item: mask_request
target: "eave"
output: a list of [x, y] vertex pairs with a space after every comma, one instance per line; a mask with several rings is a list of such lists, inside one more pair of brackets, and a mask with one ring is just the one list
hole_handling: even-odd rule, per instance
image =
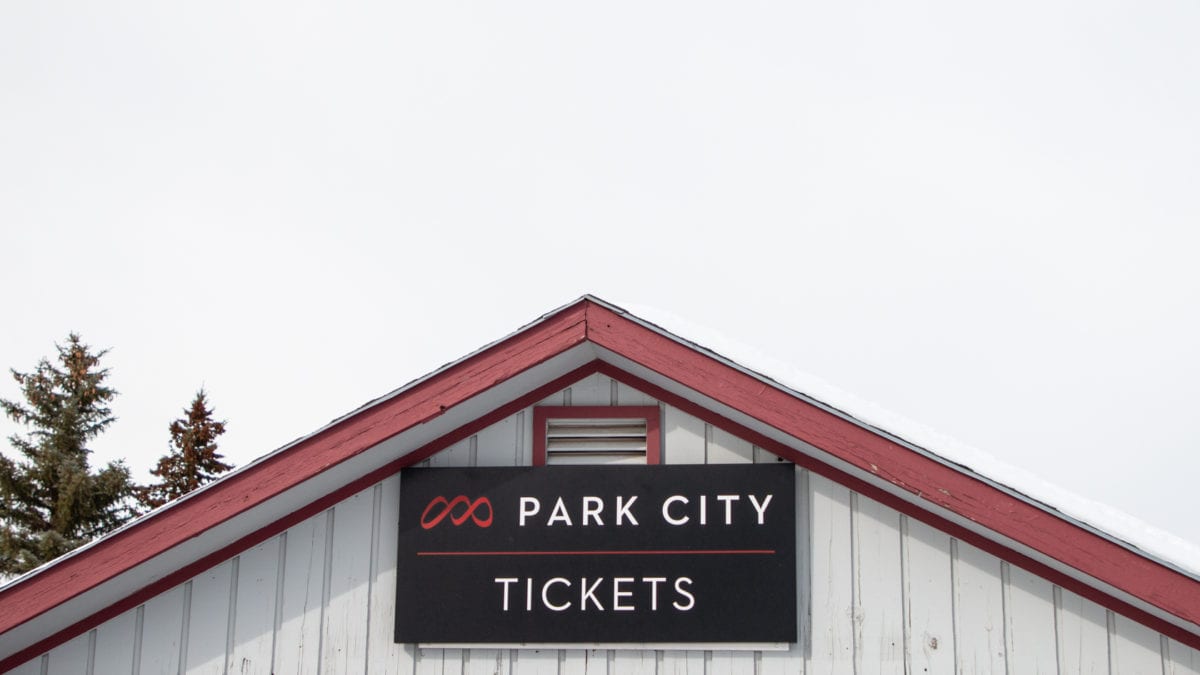
[[1119, 541], [1013, 491], [817, 402], [594, 298], [585, 297], [547, 315], [514, 334], [362, 408], [199, 491], [0, 589], [0, 670], [7, 669], [257, 543], [358, 490], [419, 461], [520, 408], [591, 373], [602, 372], [813, 471], [829, 477], [1193, 647], [1200, 648], [1200, 581]]

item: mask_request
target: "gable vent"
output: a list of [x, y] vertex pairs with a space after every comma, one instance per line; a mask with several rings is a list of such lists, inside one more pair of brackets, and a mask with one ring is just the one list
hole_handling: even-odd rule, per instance
[[534, 464], [637, 464], [658, 463], [659, 449], [658, 406], [581, 406], [577, 407], [540, 407], [534, 409], [535, 434], [534, 443]]
[[645, 419], [635, 418], [595, 419], [565, 418], [549, 420], [546, 433], [547, 463], [575, 463], [582, 460], [618, 462], [624, 460], [643, 463], [646, 452], [647, 423]]

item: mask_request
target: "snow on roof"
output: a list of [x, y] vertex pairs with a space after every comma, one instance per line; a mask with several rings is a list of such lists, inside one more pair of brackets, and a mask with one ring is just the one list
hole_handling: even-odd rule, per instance
[[1124, 542], [1185, 572], [1200, 577], [1200, 546], [1142, 521], [1120, 510], [1073, 493], [1027, 470], [1008, 464], [990, 454], [849, 393], [754, 348], [729, 338], [716, 329], [691, 322], [671, 312], [643, 305], [617, 303], [615, 308], [624, 308], [634, 319], [641, 319], [777, 383], [942, 459], [960, 466]]

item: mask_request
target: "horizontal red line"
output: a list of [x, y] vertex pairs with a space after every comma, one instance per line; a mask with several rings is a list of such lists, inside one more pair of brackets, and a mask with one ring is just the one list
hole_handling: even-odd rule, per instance
[[717, 550], [699, 550], [690, 549], [686, 550], [574, 550], [552, 551], [418, 551], [416, 556], [544, 556], [617, 555], [774, 555], [777, 551], [768, 549], [740, 550], [721, 549]]

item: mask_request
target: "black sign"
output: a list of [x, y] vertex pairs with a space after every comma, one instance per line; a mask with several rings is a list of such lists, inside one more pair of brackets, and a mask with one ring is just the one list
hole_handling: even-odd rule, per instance
[[758, 465], [605, 466], [433, 469], [406, 469], [402, 472], [395, 641], [399, 642], [467, 643], [790, 642], [797, 640], [796, 605], [794, 470], [790, 464]]

